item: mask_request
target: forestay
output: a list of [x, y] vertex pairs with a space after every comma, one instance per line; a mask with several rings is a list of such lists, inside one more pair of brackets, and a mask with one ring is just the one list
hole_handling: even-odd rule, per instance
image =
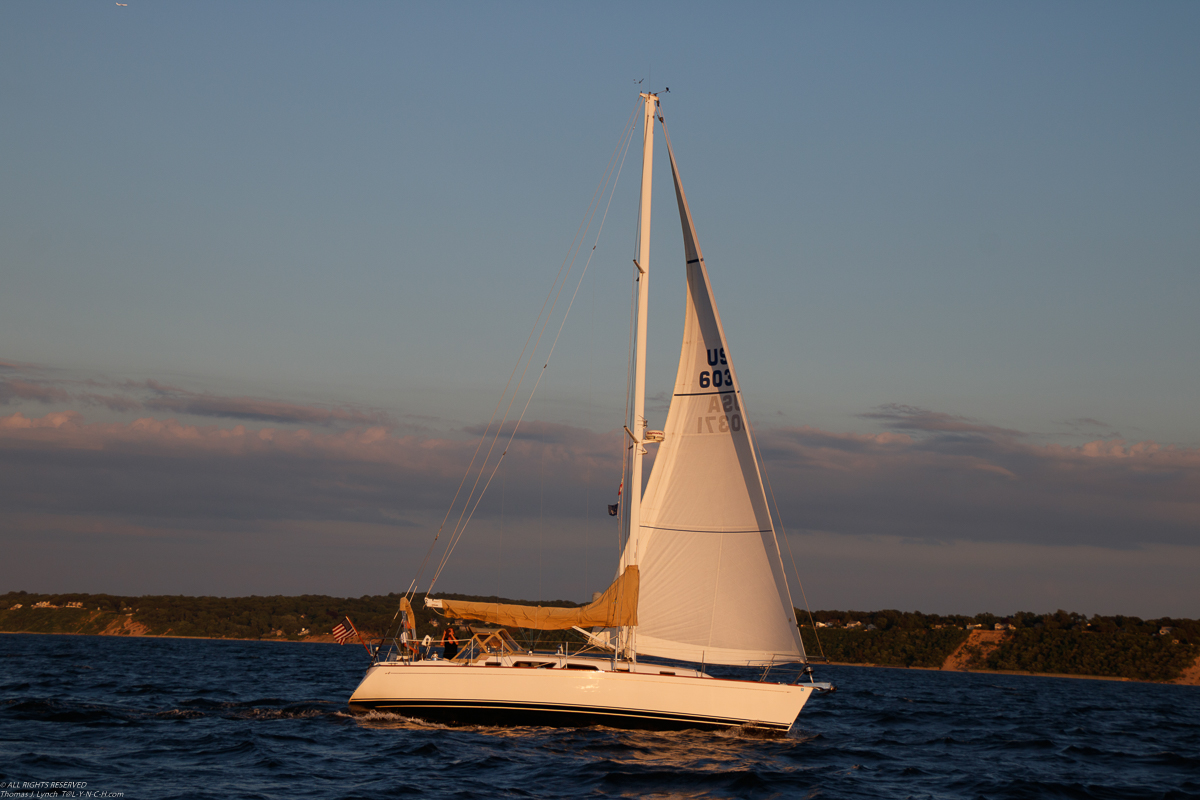
[[805, 659], [759, 471], [740, 398], [741, 394], [668, 136], [667, 142], [685, 243], [687, 290], [685, 325], [677, 378], [664, 434], [642, 502], [641, 527], [630, 536], [622, 563], [640, 565], [641, 579], [636, 649], [639, 653], [705, 663], [762, 664]]

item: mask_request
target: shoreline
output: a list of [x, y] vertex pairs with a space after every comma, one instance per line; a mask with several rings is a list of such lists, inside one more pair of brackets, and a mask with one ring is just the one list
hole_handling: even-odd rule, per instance
[[1165, 685], [1197, 685], [1180, 683], [1176, 681], [1148, 681], [1116, 676], [1106, 676], [1054, 673], [1043, 673], [1023, 671], [982, 670], [970, 669], [947, 669], [935, 667], [902, 666], [867, 663], [827, 662], [828, 666], [849, 667], [858, 667], [878, 669], [889, 669], [940, 672], [950, 674], [982, 674], [1047, 678], [1060, 678], [1122, 682], [1131, 683]]
[[[1195, 686], [1200, 686], [1200, 676], [1195, 665], [1178, 679], [1171, 681], [1148, 681], [1116, 676], [1106, 676], [1018, 671], [959, 669], [947, 669], [939, 667], [926, 667], [828, 661], [824, 662], [810, 662], [811, 666], [826, 666], [942, 672], [950, 674], [972, 674], [1109, 681], [1141, 684]], [[271, 638], [248, 639], [243, 638], [163, 635], [145, 634], [94, 634], [59, 632], [13, 631], [0, 631], [0, 634], [60, 636], [91, 636], [109, 638], [140, 638], [254, 642], [337, 644], [332, 635], [318, 635], [301, 639]]]
[[187, 636], [183, 635], [165, 634], [117, 633], [110, 634], [104, 633], [25, 631], [16, 631], [0, 630], [0, 634], [23, 635], [70, 636], [91, 636], [105, 638], [141, 638], [222, 641], [293, 643], [324, 643], [337, 644], [336, 639], [330, 634], [315, 635], [298, 639], [292, 639], [277, 637], [249, 638], [235, 637]]

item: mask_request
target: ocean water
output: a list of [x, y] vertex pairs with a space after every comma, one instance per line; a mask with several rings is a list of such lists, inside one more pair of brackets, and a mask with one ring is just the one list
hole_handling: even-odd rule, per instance
[[[357, 717], [347, 714], [346, 701], [367, 664], [362, 648], [337, 645], [0, 634], [0, 796], [17, 796], [23, 783], [38, 785], [29, 796], [172, 798], [886, 798], [1200, 798], [1200, 687], [845, 667], [817, 667], [817, 679], [835, 682], [837, 691], [812, 698], [789, 735], [775, 738], [704, 732], [647, 733], [595, 728], [444, 728], [385, 714]], [[71, 788], [45, 786], [49, 782], [72, 782]]]

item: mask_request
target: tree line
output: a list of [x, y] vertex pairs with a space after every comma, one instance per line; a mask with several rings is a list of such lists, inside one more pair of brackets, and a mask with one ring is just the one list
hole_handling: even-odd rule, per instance
[[[1004, 618], [988, 613], [973, 615], [941, 615], [890, 610], [796, 612], [807, 654], [841, 663], [867, 663], [887, 666], [938, 668], [969, 637], [969, 627], [995, 631], [997, 624], [1007, 633], [997, 647], [968, 650], [966, 668], [1101, 676], [1160, 681], [1175, 679], [1200, 656], [1200, 621], [1174, 618], [1142, 619], [1130, 616], [1087, 616], [1060, 610], [1052, 614], [1021, 612]], [[327, 635], [347, 615], [368, 641], [395, 635], [400, 594], [340, 598], [322, 595], [225, 597], [195, 597], [176, 595], [128, 596], [77, 593], [53, 594], [10, 592], [0, 596], [0, 631], [92, 634], [136, 628], [150, 635], [217, 638], [298, 640]], [[524, 646], [534, 649], [556, 648], [560, 642], [583, 643], [574, 631], [509, 631]], [[424, 594], [412, 597], [418, 637], [440, 638], [448, 621], [423, 606]], [[580, 605], [569, 601], [527, 601], [454, 594], [438, 594], [449, 599], [571, 607]]]
[[1051, 614], [1021, 612], [1004, 618], [988, 613], [973, 615], [940, 615], [888, 610], [866, 612], [825, 610], [811, 613], [797, 611], [802, 637], [809, 656], [822, 654], [834, 662], [876, 664], [890, 666], [938, 668], [969, 637], [970, 629], [1003, 630], [1006, 634], [995, 648], [974, 647], [967, 650], [966, 668], [971, 669], [1085, 675], [1156, 681], [1174, 680], [1200, 657], [1200, 620], [1165, 617], [1147, 620], [1131, 616], [1091, 616], [1059, 610]]
[[[0, 632], [100, 634], [108, 630], [127, 631], [126, 620], [147, 635], [214, 638], [297, 640], [328, 635], [347, 616], [368, 642], [396, 634], [399, 623], [397, 615], [402, 594], [367, 595], [357, 598], [340, 598], [322, 595], [225, 597], [168, 595], [126, 596], [78, 593], [46, 594], [11, 592], [0, 595]], [[517, 641], [532, 648], [556, 647], [562, 641], [582, 643], [580, 635], [569, 631], [510, 631]], [[441, 638], [447, 621], [424, 606], [424, 593], [410, 599], [416, 618], [418, 637]], [[532, 604], [553, 607], [578, 607], [571, 601], [526, 601], [456, 594], [438, 593], [440, 598], [475, 601]]]

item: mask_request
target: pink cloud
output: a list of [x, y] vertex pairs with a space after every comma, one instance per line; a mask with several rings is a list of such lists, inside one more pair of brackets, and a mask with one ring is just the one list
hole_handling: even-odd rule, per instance
[[[75, 402], [120, 413], [147, 410], [206, 417], [243, 420], [267, 423], [330, 426], [337, 424], [396, 426], [396, 421], [384, 411], [347, 405], [326, 406], [248, 397], [229, 397], [210, 392], [194, 391], [151, 380], [114, 382], [106, 379], [70, 377], [32, 365], [0, 362], [0, 368], [25, 373], [25, 378], [0, 378], [0, 404], [18, 404], [24, 402], [36, 402], [44, 404]], [[124, 390], [116, 393], [102, 393], [94, 391], [77, 391], [81, 386], [89, 389], [116, 388]]]
[[0, 442], [19, 440], [52, 444], [61, 449], [84, 449], [139, 448], [183, 456], [190, 452], [203, 453], [221, 452], [230, 455], [245, 455], [270, 452], [335, 454], [347, 458], [366, 461], [401, 460], [400, 453], [409, 451], [410, 439], [390, 437], [383, 427], [361, 428], [343, 432], [318, 434], [307, 430], [251, 429], [239, 424], [232, 427], [186, 425], [172, 419], [140, 418], [130, 423], [85, 423], [79, 412], [50, 413], [40, 418], [27, 418], [19, 412], [0, 419]]
[[13, 414], [7, 417], [0, 417], [0, 431], [22, 431], [47, 428], [52, 429], [58, 429], [71, 425], [76, 425], [80, 415], [76, 411], [49, 413], [40, 418], [28, 418], [19, 412]]
[[[1076, 446], [1035, 444], [986, 424], [972, 423], [972, 437], [922, 437], [896, 432], [869, 434], [828, 432], [809, 427], [768, 430], [759, 434], [766, 464], [789, 529], [941, 540], [1086, 544], [1120, 548], [1152, 543], [1200, 545], [1200, 449], [1101, 439]], [[347, 519], [374, 524], [422, 513], [443, 513], [479, 443], [476, 428], [471, 439], [397, 434], [384, 425], [360, 425], [344, 430], [235, 425], [193, 425], [149, 416], [127, 423], [89, 423], [75, 411], [32, 417], [18, 413], [0, 418], [0, 505], [32, 512], [195, 518]], [[530, 422], [508, 446], [502, 481], [506, 513], [511, 517], [536, 516], [544, 509], [567, 516], [583, 513], [575, 499], [587, 492], [599, 509], [620, 478], [621, 431], [598, 433], [570, 426]], [[498, 483], [480, 513], [499, 511]], [[492, 465], [508, 441], [505, 436], [492, 452]]]
[[[359, 427], [339, 432], [322, 432], [305, 429], [253, 428], [240, 424], [231, 427], [181, 424], [178, 420], [143, 417], [129, 423], [87, 423], [77, 411], [49, 413], [41, 417], [27, 417], [19, 412], [0, 419], [0, 450], [20, 443], [52, 446], [57, 450], [105, 450], [184, 458], [191, 456], [218, 455], [234, 458], [265, 456], [315, 460], [334, 459], [349, 463], [386, 464], [423, 474], [460, 477], [478, 441], [393, 434], [384, 426]], [[569, 461], [575, 470], [612, 465], [619, 456], [619, 442], [615, 434], [601, 435], [570, 426], [533, 422], [522, 426], [527, 438], [515, 440], [508, 448], [508, 462], [527, 466], [534, 460], [560, 466]], [[493, 463], [503, 449], [503, 439], [493, 454]]]

